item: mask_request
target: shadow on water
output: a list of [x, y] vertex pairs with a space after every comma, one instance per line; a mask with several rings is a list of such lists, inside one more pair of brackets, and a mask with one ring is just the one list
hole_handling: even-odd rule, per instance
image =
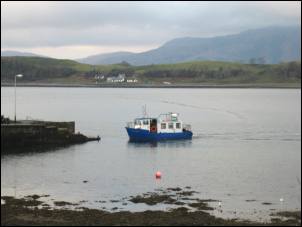
[[153, 148], [157, 147], [164, 148], [178, 148], [191, 147], [192, 143], [192, 140], [172, 140], [168, 141], [161, 141], [155, 142], [157, 141], [151, 142], [136, 142], [128, 141], [127, 146], [130, 148]]
[[39, 146], [21, 147], [13, 148], [9, 148], [1, 149], [1, 158], [2, 156], [19, 155], [29, 155], [45, 153], [50, 153], [54, 152], [75, 146], [75, 145], [54, 146], [48, 146], [43, 145]]

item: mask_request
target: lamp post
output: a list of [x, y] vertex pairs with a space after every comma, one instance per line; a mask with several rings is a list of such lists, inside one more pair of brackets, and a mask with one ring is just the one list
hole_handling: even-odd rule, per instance
[[15, 75], [15, 92], [14, 90], [15, 96], [15, 113], [14, 120], [16, 124], [16, 90], [17, 78], [21, 78], [24, 76], [21, 74], [17, 74], [19, 75]]

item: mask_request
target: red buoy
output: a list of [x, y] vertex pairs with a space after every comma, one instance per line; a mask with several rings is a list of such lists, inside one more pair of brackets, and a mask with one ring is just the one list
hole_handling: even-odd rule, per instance
[[155, 175], [156, 179], [160, 179], [162, 175], [160, 171], [157, 171]]

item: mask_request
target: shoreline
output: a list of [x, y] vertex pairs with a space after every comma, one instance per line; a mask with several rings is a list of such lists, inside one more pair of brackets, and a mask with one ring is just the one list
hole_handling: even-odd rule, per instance
[[[261, 225], [270, 226], [274, 225], [297, 226], [301, 226], [301, 211], [283, 211], [275, 212], [270, 214], [270, 221], [262, 221], [262, 222], [236, 218], [228, 219], [215, 216], [208, 212], [216, 209], [209, 205], [209, 203], [219, 201], [210, 199], [204, 200], [190, 197], [198, 192], [188, 190], [184, 190], [180, 188], [169, 188], [158, 193], [149, 193], [127, 198], [127, 203], [143, 203], [152, 206], [158, 204], [172, 204], [177, 206], [171, 209], [165, 210], [148, 210], [136, 212], [124, 211], [118, 211], [117, 206], [110, 211], [101, 209], [94, 209], [83, 207], [80, 202], [75, 204], [63, 201], [54, 201], [54, 207], [38, 199], [44, 197], [49, 197], [49, 195], [34, 195], [17, 198], [6, 196], [1, 196], [1, 225], [53, 225], [58, 226], [65, 225], [82, 226], [86, 225], [107, 226], [113, 226], [117, 225], [122, 226], [155, 226], [162, 226], [166, 225], [171, 226], [193, 226], [216, 225], [239, 226]], [[187, 203], [181, 202], [181, 200], [187, 201]], [[103, 203], [107, 201], [99, 201]], [[190, 190], [190, 187], [185, 188]]]
[[[301, 89], [301, 84], [295, 84], [297, 83], [289, 84], [280, 84], [276, 83], [266, 84], [172, 84], [168, 85], [160, 84], [130, 84], [132, 85], [126, 84], [70, 84], [48, 83], [18, 83], [17, 86], [20, 87], [52, 87], [75, 88], [192, 88], [196, 89], [209, 88], [245, 88], [268, 89]], [[14, 83], [1, 83], [1, 87], [14, 87]]]

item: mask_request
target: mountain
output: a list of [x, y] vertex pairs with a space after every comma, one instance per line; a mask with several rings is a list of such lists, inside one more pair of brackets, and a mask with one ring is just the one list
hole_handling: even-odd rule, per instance
[[23, 57], [43, 57], [42, 55], [38, 55], [33, 53], [25, 52], [13, 51], [7, 50], [9, 51], [1, 51], [1, 58], [2, 56], [5, 57], [22, 56]]
[[94, 55], [84, 58], [75, 60], [81, 63], [90, 64], [101, 64], [99, 63], [105, 64], [109, 64], [123, 62], [119, 60], [122, 59], [123, 59], [128, 57], [134, 55], [134, 53], [128, 52], [116, 52], [112, 53], [102, 54]]
[[119, 52], [115, 53], [91, 56], [79, 61], [90, 64], [113, 64], [125, 61], [133, 65], [167, 64], [191, 61], [207, 60], [216, 61], [232, 61], [246, 63], [262, 63], [275, 64], [281, 62], [299, 60], [301, 59], [301, 26], [289, 26], [287, 27], [270, 27], [245, 31], [238, 34], [214, 37], [210, 38], [197, 38], [189, 37], [173, 39], [156, 49], [140, 53]]

